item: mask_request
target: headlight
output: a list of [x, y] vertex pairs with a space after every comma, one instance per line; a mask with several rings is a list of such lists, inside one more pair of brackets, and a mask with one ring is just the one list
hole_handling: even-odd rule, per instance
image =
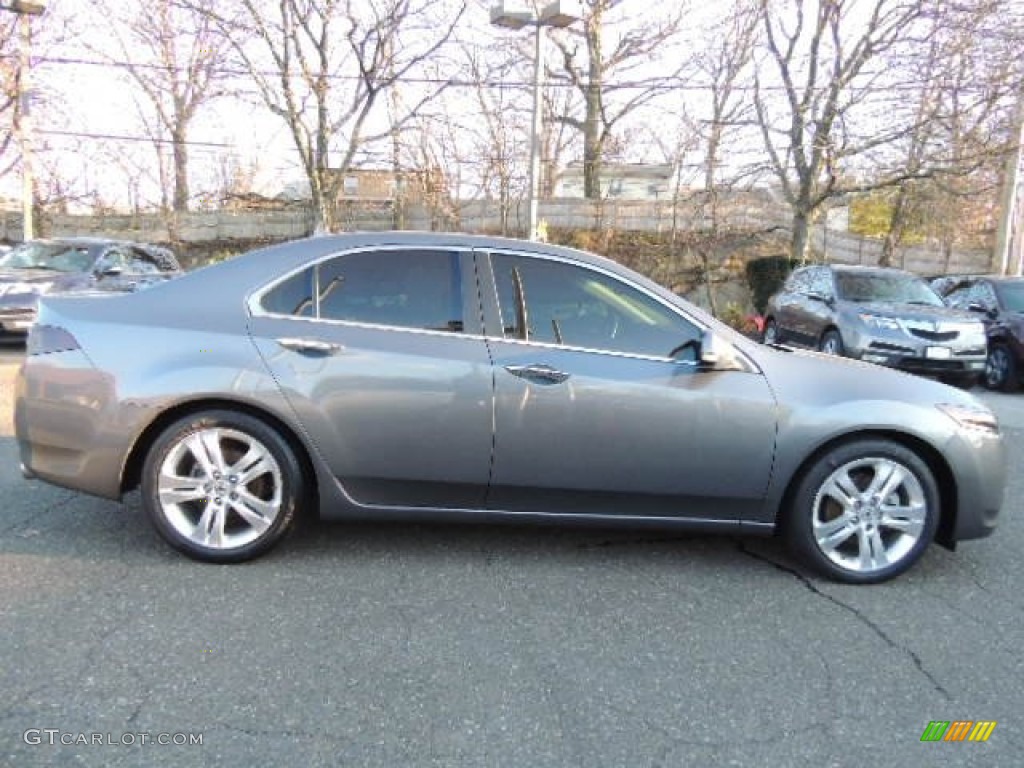
[[861, 321], [870, 328], [885, 330], [901, 330], [901, 325], [899, 321], [893, 318], [880, 316], [869, 314], [858, 314]]
[[966, 430], [983, 432], [991, 434], [999, 434], [999, 429], [997, 419], [992, 411], [981, 405], [949, 404], [936, 404], [937, 408], [952, 419], [957, 425]]
[[981, 346], [986, 345], [986, 334], [984, 326], [980, 323], [972, 323], [964, 326], [960, 329], [961, 337], [964, 343]]

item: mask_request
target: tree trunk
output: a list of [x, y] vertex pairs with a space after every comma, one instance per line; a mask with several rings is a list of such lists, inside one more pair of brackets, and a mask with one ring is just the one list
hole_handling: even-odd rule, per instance
[[185, 133], [182, 129], [172, 134], [172, 144], [174, 171], [174, 187], [173, 208], [175, 212], [184, 212], [188, 210], [189, 201], [188, 156]]
[[908, 192], [905, 184], [901, 184], [898, 189], [897, 196], [890, 215], [889, 227], [883, 242], [882, 251], [878, 264], [883, 267], [890, 267], [894, 264], [895, 251], [902, 241], [906, 228], [906, 216], [908, 204]]
[[600, 180], [603, 146], [601, 118], [602, 108], [602, 17], [600, 4], [597, 4], [588, 22], [586, 31], [588, 46], [588, 76], [585, 98], [583, 169], [584, 173], [584, 197], [588, 199], [601, 199], [602, 193]]
[[810, 249], [810, 231], [811, 217], [810, 213], [801, 207], [796, 207], [794, 211], [791, 236], [791, 259], [798, 260], [801, 265], [806, 264]]

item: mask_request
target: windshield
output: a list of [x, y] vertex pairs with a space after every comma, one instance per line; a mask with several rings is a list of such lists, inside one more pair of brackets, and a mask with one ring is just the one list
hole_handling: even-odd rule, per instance
[[1001, 283], [996, 286], [1003, 306], [1007, 311], [1013, 312], [1024, 313], [1024, 281], [1018, 282]]
[[936, 292], [922, 280], [909, 274], [874, 272], [858, 273], [838, 272], [836, 276], [837, 291], [841, 299], [860, 303], [869, 302], [888, 302], [943, 306], [943, 302]]
[[45, 269], [63, 272], [83, 272], [88, 270], [93, 263], [86, 248], [62, 243], [52, 243], [30, 242], [13, 249], [0, 257], [0, 268], [12, 269]]

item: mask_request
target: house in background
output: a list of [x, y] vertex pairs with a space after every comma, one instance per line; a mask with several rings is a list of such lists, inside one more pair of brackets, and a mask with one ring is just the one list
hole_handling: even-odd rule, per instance
[[[404, 170], [397, 174], [391, 169], [352, 168], [343, 174], [333, 170], [328, 171], [328, 178], [337, 183], [337, 203], [389, 203], [397, 200], [400, 188], [405, 204], [434, 204], [448, 195], [449, 189], [446, 177], [440, 169], [414, 169]], [[291, 201], [310, 201], [309, 181], [304, 178], [288, 183], [277, 197]]]
[[434, 204], [448, 195], [448, 183], [441, 169], [412, 169], [398, 172], [388, 169], [375, 169], [353, 168], [341, 175], [337, 196], [338, 202], [385, 202], [397, 200], [399, 190], [406, 204]]
[[[610, 199], [637, 200], [666, 200], [671, 198], [672, 180], [676, 169], [670, 164], [619, 164], [603, 163], [601, 169], [601, 193], [603, 198]], [[558, 175], [555, 186], [555, 198], [584, 198], [584, 167], [580, 164], [571, 164]]]

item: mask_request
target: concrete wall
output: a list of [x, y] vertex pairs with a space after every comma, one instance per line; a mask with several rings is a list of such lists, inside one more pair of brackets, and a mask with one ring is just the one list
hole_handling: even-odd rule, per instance
[[[50, 236], [93, 235], [144, 241], [195, 244], [219, 242], [293, 239], [307, 236], [315, 230], [313, 216], [306, 209], [192, 212], [171, 219], [157, 214], [100, 216], [47, 215], [43, 230]], [[698, 200], [683, 201], [673, 208], [671, 202], [643, 201], [600, 201], [556, 199], [541, 201], [540, 216], [550, 228], [567, 229], [613, 228], [618, 230], [659, 232], [700, 230], [708, 227]], [[408, 206], [404, 219], [405, 230], [457, 230], [493, 233], [502, 233], [501, 214], [495, 201], [475, 201], [459, 204], [444, 213], [419, 205]], [[790, 216], [788, 209], [761, 192], [733, 195], [720, 203], [721, 227], [741, 231], [773, 230], [788, 231]], [[986, 251], [954, 251], [948, 261], [938, 248], [913, 247], [900, 250], [895, 264], [922, 274], [989, 271], [990, 254]], [[881, 252], [880, 241], [817, 227], [811, 243], [831, 261], [876, 265]], [[372, 206], [354, 205], [339, 212], [344, 229], [375, 231], [392, 229], [394, 220], [390, 205], [380, 204]], [[527, 206], [522, 200], [509, 209], [505, 232], [514, 236], [525, 232], [527, 225]], [[20, 213], [0, 212], [0, 240], [21, 241]]]

